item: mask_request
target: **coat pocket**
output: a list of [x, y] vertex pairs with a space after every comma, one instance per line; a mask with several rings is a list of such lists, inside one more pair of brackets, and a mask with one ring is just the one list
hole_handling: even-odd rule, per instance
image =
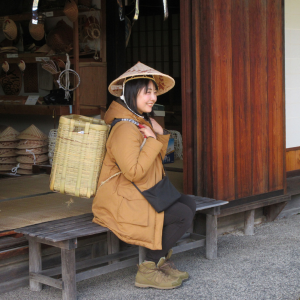
[[[134, 190], [132, 193], [129, 189], [121, 189], [116, 192], [122, 197], [118, 210], [117, 217], [118, 222], [123, 223], [142, 226], [148, 226], [149, 212], [149, 204], [145, 198], [141, 194], [136, 194]], [[137, 195], [139, 198], [137, 199]]]

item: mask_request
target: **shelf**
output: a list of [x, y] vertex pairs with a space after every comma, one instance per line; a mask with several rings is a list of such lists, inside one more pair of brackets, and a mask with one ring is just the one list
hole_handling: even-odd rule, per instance
[[[10, 64], [18, 63], [21, 61], [19, 60], [24, 60], [25, 63], [38, 63], [42, 62], [41, 59], [47, 60], [52, 59], [60, 59], [66, 62], [66, 54], [57, 54], [50, 56], [46, 56], [45, 54], [47, 53], [15, 53], [19, 56], [11, 58], [7, 58], [7, 54], [12, 54], [10, 53], [6, 53], [4, 54], [0, 54], [0, 61], [1, 65], [4, 61], [6, 61]], [[92, 58], [84, 58], [84, 56], [89, 55], [95, 53], [93, 52], [86, 54], [79, 54], [80, 60], [78, 61], [83, 62], [90, 62], [101, 63], [101, 61], [96, 61]], [[71, 64], [73, 64], [73, 55], [69, 55]]]
[[[64, 115], [69, 115], [71, 111], [69, 105], [42, 105], [44, 104], [36, 105], [11, 104], [0, 104], [0, 114], [11, 115], [42, 115], [55, 116], [53, 117]], [[88, 116], [94, 115], [98, 115], [102, 112], [100, 107], [80, 107], [80, 114]], [[72, 105], [72, 114], [75, 110], [75, 105]]]
[[[21, 21], [30, 20], [32, 16], [32, 12], [30, 12], [26, 13], [18, 14], [6, 16], [4, 17], [8, 17], [14, 21]], [[65, 15], [63, 11], [63, 10], [60, 9], [58, 10], [41, 11], [41, 13], [45, 13], [46, 17], [46, 18], [53, 17], [64, 17]], [[79, 13], [88, 12], [90, 11], [90, 9], [84, 8], [80, 8], [78, 9]], [[100, 9], [95, 9], [98, 10]]]

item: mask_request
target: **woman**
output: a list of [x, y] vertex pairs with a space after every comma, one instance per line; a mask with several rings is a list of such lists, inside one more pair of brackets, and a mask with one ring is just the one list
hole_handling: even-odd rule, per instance
[[[195, 212], [195, 202], [190, 197], [183, 195], [172, 205], [163, 212], [157, 213], [132, 183], [133, 182], [143, 191], [149, 189], [162, 179], [163, 170], [162, 159], [166, 153], [169, 138], [169, 134], [151, 117], [153, 113], [152, 109], [157, 99], [157, 95], [163, 94], [174, 86], [174, 79], [151, 68], [139, 62], [109, 85], [109, 92], [121, 98], [111, 104], [105, 115], [105, 123], [110, 124], [116, 119], [127, 119], [127, 121], [118, 122], [113, 126], [106, 145], [107, 151], [103, 164], [99, 180], [98, 189], [93, 204], [94, 222], [109, 228], [117, 237], [127, 243], [147, 247], [146, 260], [139, 265], [135, 283], [136, 287], [152, 287], [160, 289], [170, 289], [180, 286], [183, 280], [188, 279], [189, 275], [176, 269], [168, 262], [172, 253], [171, 249], [191, 225]], [[135, 121], [144, 126], [141, 128], [132, 123], [128, 119]]]

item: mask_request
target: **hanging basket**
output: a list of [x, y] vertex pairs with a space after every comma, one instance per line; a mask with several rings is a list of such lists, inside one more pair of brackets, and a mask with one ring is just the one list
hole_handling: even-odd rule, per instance
[[106, 150], [105, 146], [110, 126], [105, 124], [103, 120], [76, 115], [64, 116], [60, 118], [53, 161], [50, 179], [50, 190], [66, 194], [89, 198], [95, 195], [99, 176]]

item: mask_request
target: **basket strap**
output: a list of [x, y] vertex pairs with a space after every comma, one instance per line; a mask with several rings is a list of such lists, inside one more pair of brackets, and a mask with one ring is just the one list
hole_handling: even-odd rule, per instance
[[[70, 127], [68, 139], [67, 146], [66, 150], [64, 154], [66, 154], [66, 156], [69, 152], [69, 150], [72, 138], [72, 134], [75, 123], [75, 121], [76, 120], [72, 119], [70, 121]], [[65, 188], [66, 176], [67, 164], [64, 164], [64, 165], [61, 178], [60, 187], [60, 193], [65, 193]], [[66, 157], [65, 158], [66, 160]]]
[[[83, 163], [87, 148], [84, 149], [84, 151], [82, 147], [81, 151], [82, 149], [80, 156], [80, 164], [79, 166], [77, 180], [75, 192], [75, 196], [80, 197], [80, 190], [82, 173]], [[86, 122], [84, 131], [83, 142], [84, 145], [87, 145], [87, 141], [90, 127], [90, 122]], [[90, 190], [86, 193], [89, 195], [90, 194]]]

